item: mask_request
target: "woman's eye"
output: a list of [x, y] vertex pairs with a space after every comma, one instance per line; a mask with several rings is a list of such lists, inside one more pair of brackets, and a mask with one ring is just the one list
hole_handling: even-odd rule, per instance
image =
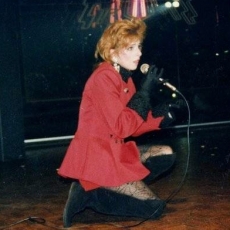
[[140, 50], [142, 50], [142, 44], [137, 44], [139, 45], [133, 45], [128, 47], [127, 50], [130, 51], [131, 51], [137, 48]]
[[133, 46], [131, 46], [126, 49], [131, 51], [132, 49], [133, 51]]

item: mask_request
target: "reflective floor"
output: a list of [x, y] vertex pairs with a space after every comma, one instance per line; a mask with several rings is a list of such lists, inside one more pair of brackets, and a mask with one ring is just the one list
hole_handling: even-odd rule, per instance
[[[129, 218], [113, 217], [100, 214], [87, 210], [77, 216], [71, 229], [152, 229], [163, 230], [168, 229], [173, 230], [196, 229], [221, 230], [230, 229], [230, 140], [229, 127], [202, 127], [190, 130], [189, 143], [186, 130], [169, 130], [147, 135], [136, 141], [145, 142], [162, 143], [171, 145], [177, 154], [177, 160], [174, 168], [164, 176], [153, 182], [151, 187], [162, 199], [166, 199], [172, 195], [172, 198], [166, 207], [164, 215], [158, 220], [146, 220]], [[62, 218], [63, 207], [67, 198], [70, 182], [58, 177], [56, 172], [62, 160], [68, 143], [60, 144], [33, 146], [27, 146], [25, 159], [20, 162], [8, 162], [0, 163], [0, 229], [18, 229], [22, 230], [33, 229], [63, 229]], [[185, 180], [183, 182], [183, 175], [187, 172]], [[186, 166], [189, 161], [188, 168]]]

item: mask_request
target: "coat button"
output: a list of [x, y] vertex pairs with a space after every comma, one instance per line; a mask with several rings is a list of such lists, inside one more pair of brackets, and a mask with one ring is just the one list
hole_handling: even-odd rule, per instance
[[126, 87], [124, 90], [125, 93], [128, 93], [129, 91], [128, 87], [127, 89]]

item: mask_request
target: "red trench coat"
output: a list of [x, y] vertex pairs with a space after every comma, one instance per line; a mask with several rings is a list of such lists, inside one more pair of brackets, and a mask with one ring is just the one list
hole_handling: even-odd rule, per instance
[[124, 142], [124, 138], [131, 136], [137, 136], [149, 131], [158, 129], [160, 123], [163, 117], [153, 118], [150, 111], [148, 115], [147, 121], [145, 121], [133, 110], [125, 106], [136, 91], [132, 78], [129, 78], [127, 83], [123, 81], [120, 74], [115, 70], [111, 64], [104, 62], [95, 70], [86, 83], [81, 102], [79, 114], [78, 128], [65, 156], [58, 173], [62, 176], [91, 182], [101, 186], [118, 186], [128, 182], [140, 180], [147, 176], [149, 172], [140, 161], [139, 152], [137, 147], [134, 141]]

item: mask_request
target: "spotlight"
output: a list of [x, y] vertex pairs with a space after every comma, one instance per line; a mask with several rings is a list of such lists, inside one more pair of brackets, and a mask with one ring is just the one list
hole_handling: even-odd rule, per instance
[[177, 98], [177, 97], [176, 93], [173, 93], [172, 96], [172, 98]]
[[180, 6], [179, 1], [175, 1], [172, 3], [173, 7], [175, 7], [176, 8]]
[[176, 8], [180, 6], [179, 0], [173, 0], [173, 2], [168, 1], [166, 2], [165, 3], [165, 7], [168, 8], [175, 7]]
[[171, 8], [172, 7], [172, 3], [170, 2], [166, 2], [165, 5], [166, 8]]

